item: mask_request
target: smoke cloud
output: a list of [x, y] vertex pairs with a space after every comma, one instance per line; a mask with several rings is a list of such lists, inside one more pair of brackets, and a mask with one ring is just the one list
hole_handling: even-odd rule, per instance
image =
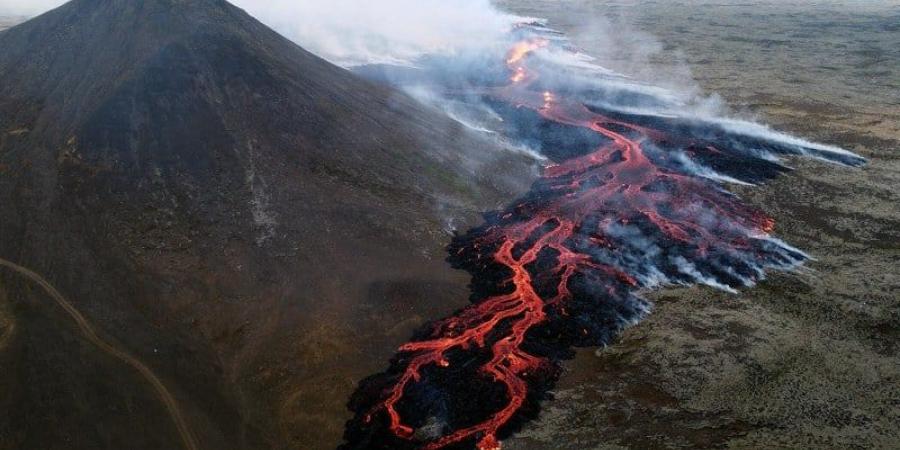
[[[501, 12], [490, 4], [490, 0], [459, 0], [451, 2], [439, 0], [382, 0], [375, 2], [356, 0], [314, 0], [304, 1], [282, 0], [232, 0], [234, 4], [307, 49], [335, 63], [346, 66], [375, 62], [401, 64], [407, 63], [424, 54], [431, 53], [447, 54], [482, 45], [487, 41], [500, 38], [517, 19], [512, 16]], [[65, 3], [60, 0], [0, 0], [0, 14], [13, 15], [36, 15]]]
[[483, 45], [487, 41], [499, 39], [517, 19], [496, 9], [486, 0], [459, 0], [451, 2], [440, 0], [384, 0], [373, 2], [353, 0], [305, 1], [279, 0], [271, 1], [237, 0], [233, 3], [246, 9], [249, 13], [309, 50], [343, 66], [370, 63], [384, 63], [407, 64], [424, 54], [435, 53], [445, 54], [463, 51]]
[[[574, 39], [552, 29], [553, 24], [504, 12], [489, 0], [382, 0], [375, 2], [355, 0], [231, 0], [234, 4], [305, 48], [339, 65], [356, 69], [362, 75], [373, 76], [373, 72], [361, 66], [416, 67], [421, 70], [409, 80], [409, 73], [394, 69], [375, 74], [426, 103], [438, 106], [455, 119], [474, 130], [500, 136], [496, 129], [497, 115], [475, 98], [451, 98], [444, 94], [450, 88], [460, 92], [469, 90], [462, 83], [480, 84], [497, 73], [488, 73], [505, 55], [513, 41], [522, 35], [515, 30], [525, 24], [533, 35], [540, 35], [554, 43], [534, 52], [532, 65], [543, 66], [541, 82], [551, 88], [579, 89], [591, 93], [590, 103], [602, 108], [646, 116], [673, 116], [713, 123], [728, 131], [777, 142], [798, 149], [796, 153], [829, 159], [834, 153], [852, 159], [851, 154], [835, 147], [816, 144], [773, 131], [757, 123], [729, 118], [727, 109], [717, 97], [701, 95], [686, 66], [675, 64], [663, 72], [650, 61], [664, 49], [653, 36], [636, 29], [625, 20], [591, 16], [574, 21]], [[35, 15], [62, 4], [63, 0], [0, 0], [0, 15]], [[591, 41], [589, 52], [581, 49], [578, 42]], [[523, 151], [531, 150], [527, 144], [518, 143]]]

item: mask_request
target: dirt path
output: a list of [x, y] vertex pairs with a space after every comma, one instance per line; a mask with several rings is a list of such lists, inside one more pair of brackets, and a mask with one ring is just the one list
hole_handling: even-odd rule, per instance
[[[75, 322], [84, 337], [105, 352], [127, 364], [139, 372], [144, 379], [151, 384], [162, 401], [175, 424], [187, 450], [199, 450], [197, 443], [175, 399], [159, 378], [152, 371], [149, 367], [125, 351], [104, 340], [98, 335], [85, 317], [59, 292], [46, 280], [38, 274], [26, 268], [0, 258], [0, 267], [5, 267], [31, 280], [41, 286], [69, 315]], [[0, 347], [5, 340], [7, 333], [0, 340]]]
[[[10, 318], [4, 316], [4, 312], [0, 308], [0, 327], [3, 331], [0, 334], [0, 351], [3, 351], [7, 346], [16, 329], [16, 323]], [[0, 301], [2, 301], [1, 297]]]

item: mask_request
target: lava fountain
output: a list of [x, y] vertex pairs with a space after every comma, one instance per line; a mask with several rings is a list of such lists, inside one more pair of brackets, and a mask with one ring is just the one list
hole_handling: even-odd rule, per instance
[[621, 329], [641, 319], [651, 307], [637, 292], [664, 284], [704, 284], [729, 291], [754, 285], [770, 269], [790, 269], [808, 259], [804, 253], [772, 237], [775, 221], [725, 189], [725, 183], [757, 184], [789, 170], [777, 158], [783, 155], [807, 155], [848, 165], [862, 165], [863, 159], [839, 149], [808, 143], [745, 122], [686, 117], [615, 104], [625, 97], [629, 104], [664, 105], [666, 101], [632, 88], [630, 96], [612, 95], [608, 86], [569, 82], [560, 89], [558, 70], [535, 56], [535, 52], [565, 48], [533, 27], [505, 56], [505, 83], [482, 82], [479, 98], [504, 120], [496, 127], [506, 136], [536, 146], [553, 161], [527, 194], [504, 210], [487, 214], [485, 224], [456, 238], [449, 247], [449, 262], [472, 274], [472, 305], [447, 318], [427, 325], [398, 350], [387, 371], [364, 380], [349, 404], [356, 416], [348, 424], [344, 449], [500, 449], [500, 439], [537, 414], [538, 408], [560, 373], [559, 361], [572, 356], [573, 347], [607, 345]]

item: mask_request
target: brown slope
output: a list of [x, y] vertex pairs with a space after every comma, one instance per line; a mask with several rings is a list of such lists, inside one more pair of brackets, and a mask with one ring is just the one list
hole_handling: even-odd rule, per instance
[[[107, 340], [127, 350], [154, 371], [181, 404], [202, 448], [332, 448], [342, 432], [345, 401], [357, 379], [376, 369], [423, 316], [430, 317], [465, 303], [464, 276], [449, 271], [443, 261], [444, 221], [469, 217], [502, 201], [528, 172], [528, 165], [466, 134], [458, 125], [385, 88], [369, 84], [295, 46], [223, 0], [77, 0], [0, 35], [0, 257], [27, 266], [52, 282]], [[180, 440], [170, 417], [145, 381], [83, 340], [66, 317], [24, 281], [3, 273], [1, 279], [16, 318], [16, 330], [0, 357], [14, 369], [0, 375], [7, 413], [0, 415], [0, 448], [178, 448]], [[506, 180], [494, 176], [502, 165]]]

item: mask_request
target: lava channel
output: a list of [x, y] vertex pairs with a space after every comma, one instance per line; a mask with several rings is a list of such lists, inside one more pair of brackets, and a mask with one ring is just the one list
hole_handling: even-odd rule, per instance
[[386, 372], [364, 379], [349, 405], [357, 414], [348, 424], [344, 449], [500, 449], [500, 440], [533, 417], [560, 373], [560, 361], [573, 356], [573, 347], [606, 345], [625, 327], [635, 323], [649, 311], [650, 305], [636, 292], [663, 284], [705, 284], [730, 291], [750, 286], [762, 278], [766, 269], [789, 269], [808, 257], [771, 236], [775, 221], [722, 188], [722, 179], [754, 184], [788, 170], [751, 149], [762, 148], [781, 155], [801, 152], [786, 145], [731, 133], [714, 125], [610, 111], [546, 89], [539, 72], [528, 68], [529, 55], [550, 44], [542, 38], [529, 38], [516, 45], [506, 58], [510, 82], [504, 87], [486, 89], [486, 98], [509, 123], [525, 123], [524, 128], [552, 154], [554, 146], [587, 147], [588, 151], [562, 153], [524, 197], [503, 211], [487, 214], [485, 224], [456, 238], [449, 248], [449, 262], [472, 273], [472, 305], [445, 319], [427, 325], [399, 350]]

